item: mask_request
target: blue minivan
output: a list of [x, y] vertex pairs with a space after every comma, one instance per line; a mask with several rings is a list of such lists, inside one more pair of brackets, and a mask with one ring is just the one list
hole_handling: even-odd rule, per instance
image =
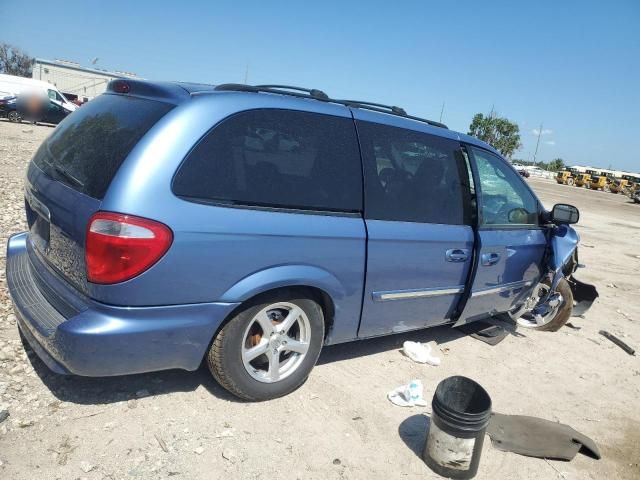
[[400, 108], [359, 101], [332, 99], [321, 91], [282, 86], [206, 85], [117, 80], [110, 83], [109, 90], [66, 118], [40, 147], [27, 168], [24, 199], [29, 231], [13, 235], [8, 242], [7, 279], [22, 336], [54, 372], [87, 376], [110, 376], [176, 368], [195, 371], [204, 359], [216, 380], [229, 391], [246, 400], [265, 400], [289, 393], [305, 382], [323, 346], [446, 324], [457, 326], [506, 312], [522, 326], [557, 331], [577, 309], [582, 313], [598, 293], [571, 277], [577, 266], [577, 233], [568, 225], [579, 220], [575, 207], [559, 204], [549, 213], [511, 165], [487, 144], [435, 122], [413, 117]]

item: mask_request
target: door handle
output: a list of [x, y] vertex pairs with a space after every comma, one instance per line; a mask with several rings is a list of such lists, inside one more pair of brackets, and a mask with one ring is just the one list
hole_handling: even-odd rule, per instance
[[481, 262], [483, 266], [490, 266], [494, 265], [498, 263], [500, 259], [500, 254], [495, 252], [490, 252], [492, 253], [485, 253], [481, 255]]
[[469, 253], [469, 249], [450, 249], [446, 251], [445, 257], [447, 261], [452, 262], [464, 262], [468, 259]]

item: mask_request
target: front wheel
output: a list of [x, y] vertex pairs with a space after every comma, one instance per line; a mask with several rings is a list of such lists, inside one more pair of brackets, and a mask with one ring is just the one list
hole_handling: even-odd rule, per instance
[[13, 110], [7, 114], [7, 115], [8, 120], [11, 122], [17, 123], [21, 122], [22, 118], [22, 117], [17, 111]]
[[251, 303], [231, 319], [218, 333], [207, 355], [207, 364], [212, 374], [219, 384], [231, 393], [245, 400], [256, 401], [268, 400], [291, 393], [305, 381], [317, 360], [324, 340], [324, 318], [322, 309], [318, 303], [311, 299], [292, 291], [264, 297]]
[[[565, 278], [560, 280], [556, 289], [556, 293], [551, 296], [547, 304], [537, 303], [534, 308], [530, 311], [523, 313], [517, 320], [518, 325], [526, 328], [530, 328], [542, 331], [556, 331], [566, 324], [571, 316], [573, 308], [573, 295], [569, 283]], [[538, 291], [533, 294], [538, 298], [542, 298], [548, 293], [549, 285], [541, 283], [538, 287]]]

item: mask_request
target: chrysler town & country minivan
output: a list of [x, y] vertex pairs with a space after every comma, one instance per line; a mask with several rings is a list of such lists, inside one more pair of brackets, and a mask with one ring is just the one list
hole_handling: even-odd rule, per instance
[[195, 371], [204, 360], [218, 383], [242, 399], [263, 400], [290, 393], [306, 380], [323, 346], [445, 324], [460, 325], [506, 312], [524, 326], [555, 331], [567, 321], [575, 302], [598, 295], [571, 277], [577, 265], [577, 233], [568, 225], [579, 220], [575, 207], [559, 204], [549, 213], [511, 165], [487, 144], [434, 122], [409, 115], [401, 108], [359, 101], [332, 99], [321, 91], [278, 86], [172, 84], [116, 79], [104, 93], [66, 118], [40, 147], [27, 168], [24, 200], [29, 230], [9, 238], [6, 277], [22, 336], [54, 372], [90, 376], [110, 376], [176, 368]]

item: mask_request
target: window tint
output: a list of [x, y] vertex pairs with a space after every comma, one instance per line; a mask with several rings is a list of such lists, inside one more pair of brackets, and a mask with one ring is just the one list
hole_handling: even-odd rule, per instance
[[209, 132], [183, 163], [173, 182], [173, 192], [179, 196], [236, 204], [336, 211], [360, 211], [362, 200], [362, 171], [354, 125], [351, 119], [304, 112], [270, 109], [243, 112], [228, 118]]
[[461, 225], [469, 223], [471, 205], [468, 187], [468, 175], [458, 142], [423, 133], [366, 122], [357, 122], [363, 156], [365, 176], [365, 217], [373, 219]]
[[481, 194], [482, 224], [487, 225], [537, 225], [538, 212], [537, 201], [514, 169], [500, 158], [486, 151], [471, 147], [479, 175]]
[[51, 136], [36, 153], [33, 160], [36, 165], [47, 173], [83, 193], [99, 199], [103, 197], [112, 179], [126, 157], [135, 145], [152, 126], [174, 106], [155, 101], [115, 95], [101, 95], [67, 117], [53, 132]]

